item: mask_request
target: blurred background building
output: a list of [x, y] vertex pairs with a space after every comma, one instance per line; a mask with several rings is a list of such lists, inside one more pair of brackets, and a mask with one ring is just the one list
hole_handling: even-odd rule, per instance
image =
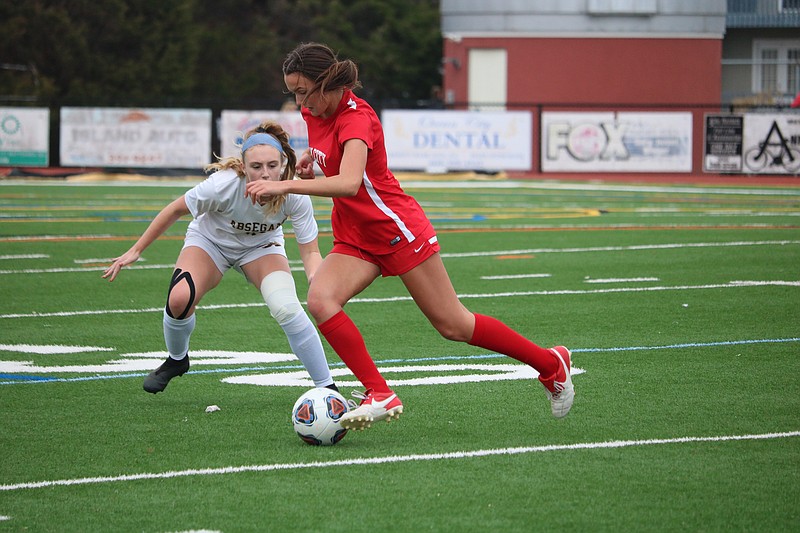
[[446, 105], [504, 108], [522, 104], [652, 104], [673, 105], [746, 103], [788, 105], [800, 88], [800, 0], [575, 0], [569, 1], [533, 0], [525, 2], [501, 0], [490, 3], [473, 0], [442, 0], [440, 9], [443, 38], [443, 97]]

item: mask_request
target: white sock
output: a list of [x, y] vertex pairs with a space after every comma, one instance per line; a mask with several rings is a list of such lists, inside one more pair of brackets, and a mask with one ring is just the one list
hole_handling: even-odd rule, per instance
[[285, 323], [281, 325], [286, 335], [292, 350], [301, 361], [317, 387], [323, 387], [334, 383], [319, 335], [315, 327], [304, 311], [300, 312]]
[[189, 346], [190, 337], [195, 327], [196, 319], [195, 313], [185, 319], [181, 320], [170, 317], [165, 310], [163, 317], [163, 326], [165, 343], [170, 357], [176, 360], [181, 360], [187, 355]]

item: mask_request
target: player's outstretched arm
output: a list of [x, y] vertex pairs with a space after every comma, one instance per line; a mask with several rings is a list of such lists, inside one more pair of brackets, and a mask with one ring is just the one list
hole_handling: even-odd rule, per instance
[[[347, 197], [356, 195], [362, 183], [367, 161], [368, 148], [365, 142], [359, 139], [350, 139], [344, 143], [344, 151], [338, 174], [324, 179], [306, 179], [281, 181], [257, 180], [247, 183], [245, 195], [249, 197], [254, 204], [259, 202], [262, 196], [277, 195], [291, 193], [324, 197]], [[303, 166], [297, 171], [304, 172]]]
[[140, 257], [142, 252], [179, 219], [183, 216], [191, 214], [186, 204], [184, 196], [181, 196], [168, 205], [156, 216], [142, 235], [130, 249], [122, 255], [114, 259], [112, 264], [103, 272], [102, 278], [107, 279], [111, 283], [116, 278], [123, 266], [129, 265], [137, 261]]

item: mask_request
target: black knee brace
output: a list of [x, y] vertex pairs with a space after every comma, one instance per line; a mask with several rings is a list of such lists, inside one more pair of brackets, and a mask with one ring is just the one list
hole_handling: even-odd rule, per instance
[[[179, 320], [184, 319], [194, 303], [196, 292], [195, 286], [191, 274], [187, 271], [182, 271], [176, 268], [174, 272], [169, 286], [167, 302], [165, 309], [167, 314], [172, 318]], [[169, 296], [173, 288], [182, 280], [185, 280], [189, 288], [190, 292], [189, 299], [186, 307], [180, 316], [176, 317], [172, 314], [169, 304]]]

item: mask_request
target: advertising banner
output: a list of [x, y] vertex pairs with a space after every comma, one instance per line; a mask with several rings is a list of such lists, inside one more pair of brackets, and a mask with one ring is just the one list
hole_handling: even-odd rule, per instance
[[34, 108], [0, 107], [0, 166], [15, 166], [46, 167], [49, 163], [49, 108]]
[[544, 112], [542, 116], [541, 155], [542, 171], [549, 172], [692, 172], [692, 114], [688, 112]]
[[705, 118], [704, 171], [719, 172], [742, 172], [742, 149], [743, 145], [744, 121], [742, 115], [707, 115]]
[[241, 156], [239, 148], [243, 134], [266, 120], [274, 121], [281, 125], [290, 137], [290, 144], [297, 153], [298, 157], [308, 146], [308, 138], [306, 125], [299, 111], [247, 111], [223, 110], [220, 119], [219, 132], [221, 157]]
[[65, 107], [61, 109], [60, 142], [60, 165], [67, 166], [135, 167], [148, 168], [200, 168], [209, 163], [211, 156], [211, 133], [212, 123], [210, 110], [188, 109], [89, 108]]
[[800, 173], [800, 113], [783, 112], [785, 113], [754, 113], [707, 115], [705, 121], [705, 136], [704, 171], [758, 174], [773, 174], [796, 175]]
[[486, 111], [424, 111], [388, 110], [381, 113], [389, 165], [394, 170], [441, 172], [456, 170], [489, 171], [493, 172], [505, 170], [532, 170], [532, 114], [527, 111], [490, 112]]
[[773, 114], [764, 114], [746, 113], [744, 117], [743, 156], [744, 163], [742, 171], [746, 173], [794, 175], [800, 173], [800, 114], [795, 113]]

